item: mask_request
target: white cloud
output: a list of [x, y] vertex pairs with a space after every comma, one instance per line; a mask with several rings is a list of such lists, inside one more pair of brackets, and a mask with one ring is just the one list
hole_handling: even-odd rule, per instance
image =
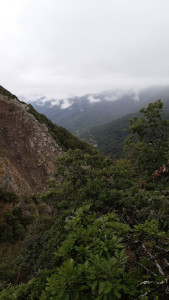
[[50, 105], [51, 107], [56, 106], [60, 106], [61, 102], [61, 100], [57, 99], [51, 99], [53, 100], [49, 99], [50, 103]]
[[66, 109], [70, 107], [71, 107], [72, 103], [72, 102], [67, 99], [63, 99], [65, 100], [62, 100], [61, 106], [60, 104], [61, 109]]
[[88, 99], [90, 103], [95, 103], [100, 102], [102, 101], [98, 98], [94, 98], [93, 94], [92, 96], [91, 94], [89, 97], [88, 95]]
[[139, 91], [135, 89], [135, 90], [132, 91], [132, 96], [134, 101], [136, 101], [136, 102], [140, 100], [139, 95]]

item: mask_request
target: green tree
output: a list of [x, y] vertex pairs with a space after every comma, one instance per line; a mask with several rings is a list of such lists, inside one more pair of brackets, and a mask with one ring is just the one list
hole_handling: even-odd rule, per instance
[[163, 108], [163, 104], [161, 100], [157, 100], [156, 102], [149, 104], [147, 108], [142, 108], [140, 111], [141, 117], [139, 118], [135, 117], [129, 121], [130, 126], [129, 129], [131, 133], [129, 137], [126, 141], [124, 150], [126, 157], [128, 157], [135, 166], [138, 173], [145, 173], [150, 174], [157, 169], [168, 160], [168, 139], [169, 121], [164, 119], [162, 112]]
[[52, 276], [48, 280], [47, 286], [40, 299], [67, 299], [71, 300], [76, 299], [108, 299], [115, 299], [120, 298], [124, 285], [122, 282], [123, 274], [125, 270], [126, 258], [121, 236], [125, 235], [129, 230], [128, 226], [119, 222], [117, 218], [113, 213], [97, 218], [95, 214], [90, 213], [90, 206], [86, 206], [79, 209], [73, 218], [67, 219], [67, 223], [66, 227], [68, 234], [66, 238], [58, 249], [56, 255], [56, 259], [60, 265]]

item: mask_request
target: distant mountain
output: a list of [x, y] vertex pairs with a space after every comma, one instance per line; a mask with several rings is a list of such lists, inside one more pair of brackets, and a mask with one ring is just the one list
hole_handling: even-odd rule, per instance
[[[100, 126], [91, 128], [80, 134], [80, 138], [88, 142], [94, 146], [102, 153], [114, 159], [121, 157], [124, 144], [124, 140], [128, 137], [129, 132], [127, 131], [129, 127], [129, 120], [133, 118], [135, 116], [139, 116], [139, 112], [137, 110], [137, 112], [130, 114], [127, 115], [121, 118], [119, 118], [108, 123]], [[168, 120], [169, 118], [169, 92], [168, 94], [168, 98], [164, 93], [162, 98], [164, 105], [164, 110], [165, 116]], [[151, 96], [152, 98], [151, 100], [147, 97], [150, 100], [147, 102], [153, 102], [159, 98], [160, 97], [155, 97], [157, 98]]]
[[[73, 133], [78, 136], [84, 131], [89, 128], [102, 125], [129, 114], [133, 113], [137, 111], [148, 103], [157, 100], [158, 98], [162, 98], [162, 100], [167, 100], [169, 93], [169, 86], [165, 86], [157, 87], [159, 86], [145, 89], [140, 91], [132, 90], [125, 91], [119, 90], [112, 90], [94, 94], [88, 94], [81, 97], [70, 97], [72, 98], [57, 100], [59, 99], [48, 99], [44, 97], [40, 97], [32, 102], [31, 103], [36, 110], [41, 113], [44, 114], [57, 125], [62, 126]], [[24, 98], [23, 101], [29, 102], [30, 100]]]
[[141, 105], [139, 97], [137, 92], [133, 90], [127, 91], [116, 90], [112, 91], [106, 91], [101, 93], [95, 94], [88, 94], [82, 97], [77, 97], [66, 99], [59, 100], [53, 99], [47, 100], [44, 96], [31, 103], [37, 111], [44, 114], [56, 124], [64, 127], [69, 130], [74, 134], [78, 135], [79, 131], [81, 132], [87, 128], [88, 128], [106, 123], [123, 116], [127, 114], [135, 111], [139, 109]]

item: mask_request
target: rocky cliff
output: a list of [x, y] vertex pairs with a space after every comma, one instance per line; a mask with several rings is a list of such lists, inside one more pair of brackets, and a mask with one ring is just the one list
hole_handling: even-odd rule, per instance
[[26, 104], [21, 102], [13, 96], [7, 95], [0, 90], [0, 186], [19, 195], [29, 195], [35, 192], [41, 191], [45, 188], [46, 182], [51, 176], [54, 171], [55, 159], [63, 153], [62, 149], [58, 145], [52, 138], [48, 131], [48, 129], [45, 124], [39, 123], [33, 115], [29, 111], [29, 106]]

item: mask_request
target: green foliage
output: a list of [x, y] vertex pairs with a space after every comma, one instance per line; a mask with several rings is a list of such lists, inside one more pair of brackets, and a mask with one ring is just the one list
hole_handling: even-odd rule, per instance
[[[148, 299], [167, 299], [168, 266], [169, 232], [169, 209], [168, 172], [161, 178], [154, 180], [149, 176], [154, 169], [164, 163], [168, 155], [167, 141], [168, 137], [167, 129], [169, 123], [161, 118], [162, 105], [160, 100], [140, 111], [145, 115], [140, 119], [135, 118], [130, 124], [133, 133], [127, 143], [127, 153], [130, 159], [123, 159], [113, 162], [109, 159], [104, 157], [94, 150], [82, 149], [70, 149], [56, 161], [56, 171], [52, 180], [50, 180], [48, 190], [34, 197], [34, 201], [39, 208], [48, 207], [51, 212], [50, 217], [42, 217], [30, 221], [31, 211], [30, 206], [30, 215], [26, 216], [20, 207], [16, 207], [13, 211], [5, 215], [0, 224], [1, 243], [21, 241], [23, 247], [13, 265], [0, 265], [2, 271], [0, 299], [42, 299], [79, 299], [139, 299], [148, 297]], [[146, 185], [141, 188], [139, 182], [146, 179]], [[2, 193], [1, 197], [3, 202], [7, 196]], [[159, 158], [157, 154], [162, 154]]]
[[[85, 203], [93, 204], [93, 209], [100, 211], [107, 211], [109, 208], [116, 207], [114, 202], [115, 200], [117, 205], [117, 199], [114, 199], [113, 195], [120, 194], [113, 179], [113, 168], [111, 160], [103, 157], [97, 153], [93, 155], [86, 154], [79, 150], [70, 150], [63, 156], [57, 160], [57, 164], [56, 181], [50, 182], [51, 189], [50, 193], [45, 194], [44, 200], [49, 204], [51, 204], [56, 208], [61, 208], [63, 204], [67, 210], [70, 206], [75, 209]], [[60, 180], [62, 184], [57, 184]], [[127, 182], [126, 185], [128, 187]]]
[[[17, 263], [24, 271], [27, 270], [27, 274], [36, 272], [42, 265], [46, 268], [52, 268], [56, 265], [53, 253], [58, 246], [63, 240], [66, 234], [64, 227], [65, 218], [69, 218], [70, 215], [74, 214], [78, 207], [87, 203], [91, 206], [90, 211], [96, 211], [99, 216], [120, 206], [121, 191], [118, 190], [121, 179], [125, 184], [121, 186], [125, 191], [131, 185], [130, 180], [130, 175], [125, 179], [130, 164], [126, 161], [120, 163], [119, 171], [118, 173], [116, 166], [112, 165], [112, 161], [98, 154], [90, 155], [78, 150], [69, 150], [65, 155], [60, 157], [57, 161], [55, 179], [49, 183], [50, 187], [48, 191], [36, 196], [36, 203], [42, 203], [44, 202], [48, 205], [52, 206], [52, 219], [43, 223], [42, 227], [42, 220], [32, 224], [24, 242], [23, 248]], [[112, 177], [116, 169], [116, 177]], [[126, 173], [124, 176], [123, 172], [123, 167]], [[50, 261], [48, 258], [50, 255]]]
[[0, 243], [4, 243], [8, 242], [9, 243], [19, 240], [23, 240], [25, 236], [26, 231], [26, 227], [27, 225], [32, 223], [34, 219], [34, 215], [24, 216], [21, 207], [15, 207], [11, 212], [7, 212], [4, 217], [3, 220], [0, 221]]
[[[113, 159], [119, 159], [123, 154], [123, 149], [125, 140], [129, 135], [128, 129], [129, 127], [129, 120], [135, 116], [140, 117], [140, 113], [135, 112], [135, 113], [130, 114], [112, 121], [103, 125], [95, 127], [90, 128], [80, 133], [80, 138], [81, 138], [88, 142], [92, 144], [97, 144], [97, 149], [103, 154]], [[164, 108], [166, 119], [169, 119], [169, 101], [164, 101]], [[165, 95], [164, 98], [168, 99], [168, 95]], [[146, 101], [142, 102], [145, 103], [149, 103]], [[135, 111], [137, 111], [136, 108]]]
[[159, 229], [159, 222], [156, 220], [151, 219], [153, 220], [150, 221], [146, 220], [144, 224], [139, 224], [134, 226], [134, 233], [137, 238], [141, 238], [145, 237], [149, 239], [154, 238], [162, 237], [165, 236], [165, 232], [161, 232]]
[[61, 262], [59, 267], [56, 269], [56, 273], [49, 278], [46, 290], [41, 299], [62, 299], [115, 299], [120, 297], [122, 288], [123, 288], [122, 280], [126, 259], [124, 252], [121, 238], [118, 236], [128, 232], [128, 227], [118, 222], [116, 217], [112, 214], [96, 219], [94, 215], [89, 213], [90, 207], [87, 206], [78, 210], [73, 218], [67, 221], [67, 225], [66, 227], [68, 234], [56, 254], [56, 259]]
[[0, 242], [9, 242], [9, 244], [12, 240], [13, 236], [10, 230], [9, 231], [9, 227], [7, 223], [6, 222], [2, 222], [1, 220], [0, 225]]
[[10, 285], [5, 289], [3, 291], [0, 295], [0, 300], [23, 300], [27, 299], [28, 300], [38, 300], [40, 296], [41, 292], [45, 287], [46, 283], [46, 279], [51, 273], [51, 272], [47, 270], [42, 270], [44, 271], [40, 271], [37, 275], [37, 277], [31, 280], [26, 284], [23, 283], [16, 287]]
[[10, 202], [17, 201], [18, 199], [17, 195], [11, 192], [5, 191], [1, 188], [0, 189], [0, 201], [6, 202]]
[[163, 164], [167, 162], [168, 156], [168, 139], [169, 121], [162, 118], [163, 103], [159, 100], [149, 104], [147, 108], [140, 109], [140, 113], [144, 116], [140, 118], [135, 117], [130, 120], [130, 125], [129, 129], [132, 135], [127, 139], [125, 148], [125, 152], [126, 156], [130, 159], [135, 166], [138, 173], [144, 173], [151, 174]]
[[129, 134], [128, 134], [127, 130], [129, 126], [128, 122], [131, 117], [133, 117], [133, 114], [131, 114], [113, 121], [100, 126], [91, 128], [86, 131], [81, 133], [80, 137], [86, 141], [90, 142], [92, 144], [97, 144], [97, 149], [103, 154], [113, 159], [118, 159], [122, 156], [123, 152], [124, 141]]
[[9, 265], [5, 263], [1, 263], [0, 266], [0, 291], [1, 291], [8, 286], [8, 284], [12, 282], [13, 283], [14, 283], [16, 275], [16, 273], [12, 266]]

